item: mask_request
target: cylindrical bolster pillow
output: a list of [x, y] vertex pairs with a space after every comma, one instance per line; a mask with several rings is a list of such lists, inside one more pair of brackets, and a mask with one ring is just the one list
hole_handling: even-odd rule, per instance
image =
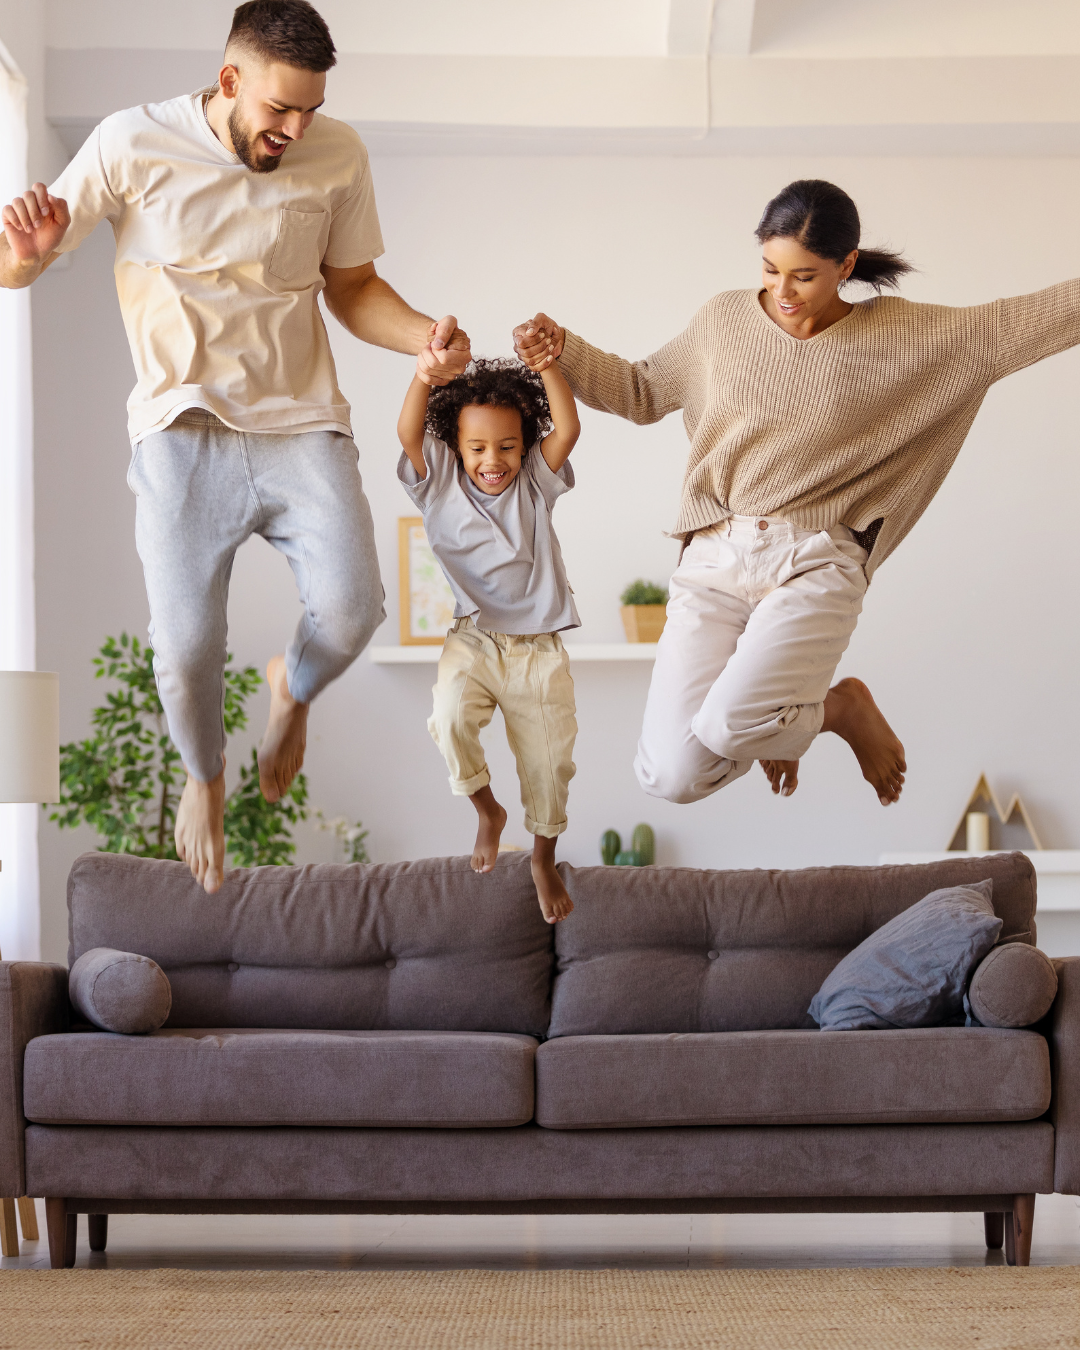
[[87, 951], [75, 961], [69, 973], [69, 997], [74, 1008], [93, 1024], [104, 1030], [129, 1034], [144, 1034], [161, 1028], [169, 1015], [172, 1001], [171, 986], [163, 970], [152, 960], [141, 955], [104, 948], [96, 948]]
[[1058, 978], [1051, 960], [1035, 947], [1019, 943], [1011, 943], [993, 948], [976, 968], [969, 984], [968, 999], [972, 1013], [983, 1026], [1016, 1028], [1029, 1026], [1041, 1020], [1049, 1011], [1057, 992]]

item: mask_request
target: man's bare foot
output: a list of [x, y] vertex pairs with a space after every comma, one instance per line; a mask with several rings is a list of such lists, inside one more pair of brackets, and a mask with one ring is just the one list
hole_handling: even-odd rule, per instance
[[865, 778], [874, 788], [882, 804], [887, 805], [898, 800], [905, 780], [906, 764], [903, 746], [876, 705], [867, 686], [858, 679], [846, 678], [830, 689], [825, 699], [822, 731], [831, 731], [841, 736], [853, 749]]
[[471, 860], [472, 870], [482, 874], [491, 870], [498, 855], [501, 834], [507, 820], [507, 814], [492, 794], [490, 785], [486, 785], [470, 797], [478, 813], [479, 823], [477, 836]]
[[800, 761], [761, 760], [760, 763], [770, 783], [773, 793], [788, 796], [792, 794], [798, 785], [798, 770]]
[[174, 835], [178, 857], [188, 864], [192, 874], [209, 895], [220, 889], [224, 876], [225, 844], [223, 825], [225, 798], [224, 770], [217, 778], [206, 784], [189, 775], [178, 804]]
[[271, 707], [267, 726], [258, 751], [260, 788], [265, 799], [272, 803], [281, 799], [302, 767], [306, 745], [306, 730], [309, 705], [297, 702], [288, 690], [284, 657], [275, 655], [266, 666], [266, 677], [271, 695]]
[[546, 922], [553, 924], [567, 917], [574, 907], [555, 865], [556, 839], [536, 835], [534, 839], [534, 845], [531, 862], [531, 870], [541, 909]]

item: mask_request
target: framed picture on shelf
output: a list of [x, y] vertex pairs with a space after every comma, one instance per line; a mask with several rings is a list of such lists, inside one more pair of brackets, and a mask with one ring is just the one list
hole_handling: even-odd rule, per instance
[[400, 623], [400, 645], [441, 645], [453, 621], [455, 602], [453, 594], [427, 540], [421, 517], [405, 517], [398, 520]]

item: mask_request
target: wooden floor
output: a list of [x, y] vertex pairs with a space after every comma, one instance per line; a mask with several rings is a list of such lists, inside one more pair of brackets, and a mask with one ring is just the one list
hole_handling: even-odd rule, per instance
[[[111, 1216], [107, 1252], [99, 1254], [88, 1251], [86, 1217], [79, 1216], [78, 1268], [287, 1269], [578, 1269], [787, 1268], [871, 1266], [978, 1266], [1004, 1263], [1003, 1252], [986, 1252], [981, 1215], [757, 1215], [373, 1217]], [[1080, 1201], [1074, 1196], [1038, 1196], [1031, 1259], [1031, 1265], [1080, 1265]], [[37, 1202], [41, 1241], [21, 1244], [21, 1257], [0, 1260], [1, 1268], [48, 1268], [43, 1202]]]

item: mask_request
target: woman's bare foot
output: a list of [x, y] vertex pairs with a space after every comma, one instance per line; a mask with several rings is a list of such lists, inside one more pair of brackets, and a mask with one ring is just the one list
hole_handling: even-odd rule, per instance
[[217, 778], [206, 784], [189, 775], [178, 804], [174, 835], [178, 857], [188, 864], [192, 874], [209, 895], [219, 890], [223, 880], [225, 855], [225, 843], [223, 826], [225, 797], [224, 769]]
[[534, 844], [531, 862], [531, 870], [541, 909], [546, 922], [553, 924], [567, 917], [574, 907], [555, 865], [556, 839], [536, 835], [534, 839]]
[[507, 819], [507, 814], [492, 794], [490, 785], [486, 785], [470, 797], [478, 813], [479, 823], [477, 836], [471, 860], [472, 870], [482, 874], [491, 870], [498, 855], [501, 834]]
[[271, 707], [267, 726], [258, 751], [260, 788], [265, 799], [272, 803], [282, 798], [303, 765], [306, 745], [306, 729], [309, 705], [297, 702], [288, 690], [284, 657], [276, 656], [267, 664], [266, 675], [271, 695]]
[[903, 746], [876, 705], [867, 686], [858, 679], [846, 678], [830, 689], [825, 699], [822, 731], [831, 731], [841, 736], [853, 749], [865, 778], [874, 788], [882, 804], [887, 805], [898, 800], [905, 780], [906, 764]]
[[761, 760], [760, 763], [771, 785], [773, 793], [788, 796], [792, 794], [798, 785], [798, 771], [800, 761]]

